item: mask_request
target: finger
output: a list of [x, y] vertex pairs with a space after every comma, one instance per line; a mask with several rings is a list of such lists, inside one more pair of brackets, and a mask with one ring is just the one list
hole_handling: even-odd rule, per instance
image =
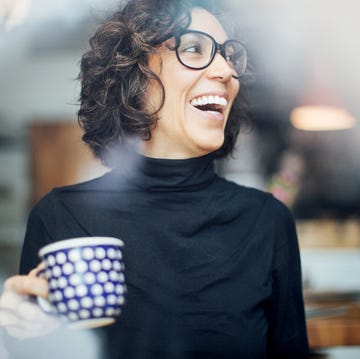
[[39, 275], [37, 274], [41, 271], [45, 269], [45, 265], [42, 261], [38, 266], [30, 271], [28, 275], [31, 276], [35, 277]]
[[41, 278], [23, 275], [18, 275], [9, 278], [5, 281], [4, 286], [4, 291], [11, 291], [21, 295], [29, 295], [40, 296], [47, 299], [48, 293], [48, 285], [46, 280]]

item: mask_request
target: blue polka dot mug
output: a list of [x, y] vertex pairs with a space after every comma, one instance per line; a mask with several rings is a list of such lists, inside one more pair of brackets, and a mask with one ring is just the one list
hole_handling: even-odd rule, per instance
[[82, 328], [92, 328], [112, 324], [120, 314], [125, 301], [126, 288], [124, 276], [124, 266], [122, 254], [123, 243], [120, 239], [109, 237], [80, 237], [60, 241], [47, 245], [40, 249], [39, 255], [45, 267], [41, 275], [45, 277], [49, 285], [49, 292], [48, 303], [40, 299], [39, 303], [43, 309], [67, 319], [73, 327]]

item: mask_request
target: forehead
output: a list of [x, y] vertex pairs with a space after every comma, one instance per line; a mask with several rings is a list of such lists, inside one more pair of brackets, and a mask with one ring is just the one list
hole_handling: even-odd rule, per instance
[[206, 10], [202, 8], [194, 8], [191, 13], [192, 20], [189, 29], [194, 30], [202, 31], [211, 35], [217, 42], [222, 43], [228, 39], [228, 37], [224, 29], [216, 17]]

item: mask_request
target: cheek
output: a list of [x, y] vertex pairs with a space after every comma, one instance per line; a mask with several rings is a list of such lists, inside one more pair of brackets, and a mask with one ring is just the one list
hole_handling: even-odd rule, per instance
[[234, 79], [233, 78], [234, 82], [232, 83], [231, 90], [231, 96], [232, 100], [231, 101], [231, 105], [229, 109], [229, 113], [231, 111], [231, 107], [232, 107], [235, 100], [239, 93], [240, 88], [240, 84], [238, 80]]
[[150, 70], [158, 77], [161, 83], [154, 79], [150, 79], [143, 99], [144, 103], [144, 107], [152, 112], [157, 111], [161, 105], [163, 100], [163, 86], [160, 84], [164, 84], [162, 77], [162, 61], [161, 56], [157, 55], [158, 54], [154, 54], [149, 57], [149, 61], [148, 65]]
[[162, 91], [161, 86], [158, 82], [154, 80], [150, 80], [150, 82], [145, 93], [145, 95], [143, 101], [143, 105], [145, 109], [146, 110], [150, 112], [154, 112], [158, 110], [162, 102], [162, 95], [161, 97]]
[[234, 98], [238, 95], [240, 88], [240, 81], [236, 79], [232, 79], [232, 86], [234, 94]]
[[186, 91], [182, 85], [179, 81], [173, 81], [171, 80], [164, 83], [165, 95], [164, 109], [166, 109], [174, 111], [181, 111], [181, 109], [186, 101]]
[[175, 62], [170, 63], [163, 67], [160, 77], [165, 89], [166, 101], [169, 100], [169, 102], [178, 102], [172, 104], [178, 106], [183, 105], [184, 101], [190, 101], [189, 97], [189, 93], [194, 89], [199, 80], [200, 76], [200, 71], [196, 72], [182, 67], [179, 63], [177, 59], [175, 59]]

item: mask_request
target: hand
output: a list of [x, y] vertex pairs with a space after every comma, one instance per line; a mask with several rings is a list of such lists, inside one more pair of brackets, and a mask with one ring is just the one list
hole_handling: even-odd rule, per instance
[[52, 332], [62, 323], [57, 317], [47, 314], [32, 300], [30, 296], [39, 296], [45, 298], [48, 296], [48, 286], [46, 280], [36, 276], [43, 265], [40, 265], [34, 269], [27, 275], [18, 275], [11, 277], [5, 281], [2, 295], [0, 297], [0, 324], [7, 332], [11, 336], [20, 339], [42, 336]]

